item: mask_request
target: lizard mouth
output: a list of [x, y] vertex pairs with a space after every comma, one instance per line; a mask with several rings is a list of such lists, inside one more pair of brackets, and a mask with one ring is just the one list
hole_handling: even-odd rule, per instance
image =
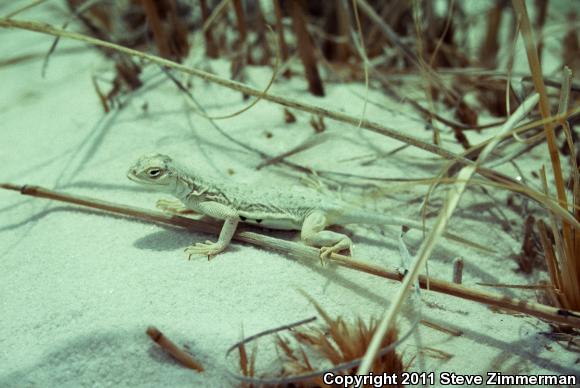
[[131, 171], [128, 171], [127, 175], [126, 175], [128, 179], [134, 182], [142, 184], [144, 184], [149, 183], [143, 180], [138, 177], [137, 176], [134, 171], [130, 170]]
[[158, 185], [158, 183], [149, 181], [149, 180], [144, 179], [140, 178], [134, 173], [131, 171], [130, 170], [127, 174], [127, 178], [132, 181], [139, 184], [143, 185], [156, 186]]
[[135, 174], [132, 170], [129, 170], [126, 175], [128, 179], [135, 182], [139, 182]]

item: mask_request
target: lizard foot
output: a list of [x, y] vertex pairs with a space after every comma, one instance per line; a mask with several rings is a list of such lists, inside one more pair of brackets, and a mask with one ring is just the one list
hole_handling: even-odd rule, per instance
[[190, 260], [192, 256], [207, 256], [209, 260], [215, 256], [223, 251], [226, 247], [219, 243], [215, 243], [208, 240], [204, 243], [197, 243], [188, 247], [184, 250], [187, 255], [189, 260]]
[[345, 238], [337, 243], [333, 246], [329, 247], [320, 247], [320, 259], [321, 265], [325, 265], [326, 261], [328, 260], [332, 253], [336, 253], [344, 250], [348, 250], [348, 251], [352, 257], [354, 247], [352, 242], [349, 238]]

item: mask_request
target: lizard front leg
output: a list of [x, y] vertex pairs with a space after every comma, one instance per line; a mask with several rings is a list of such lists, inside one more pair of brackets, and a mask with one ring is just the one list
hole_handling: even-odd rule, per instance
[[304, 221], [301, 230], [301, 239], [308, 245], [320, 248], [320, 254], [321, 262], [335, 252], [348, 249], [352, 253], [353, 244], [350, 238], [343, 234], [331, 231], [325, 230], [324, 229], [328, 224], [326, 215], [322, 212], [316, 211], [307, 216]]
[[177, 200], [173, 200], [159, 199], [156, 203], [156, 208], [157, 208], [166, 213], [173, 214], [196, 214], [196, 212], [184, 205], [181, 201]]
[[205, 243], [196, 243], [185, 249], [185, 250], [190, 260], [192, 255], [198, 255], [207, 256], [208, 260], [226, 249], [230, 242], [236, 230], [239, 221], [239, 217], [236, 210], [225, 205], [215, 202], [204, 202], [199, 205], [199, 210], [204, 214], [213, 218], [225, 220], [217, 242], [206, 241]]

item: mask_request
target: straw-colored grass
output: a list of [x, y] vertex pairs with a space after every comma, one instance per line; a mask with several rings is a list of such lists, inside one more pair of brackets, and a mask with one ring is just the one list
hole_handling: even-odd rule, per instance
[[[268, 330], [245, 339], [231, 347], [228, 353], [237, 348], [238, 352], [240, 374], [229, 372], [246, 387], [269, 386], [293, 386], [304, 387], [325, 386], [323, 375], [329, 371], [336, 375], [355, 376], [361, 358], [364, 354], [377, 326], [377, 320], [371, 319], [368, 323], [360, 317], [350, 321], [340, 317], [332, 318], [314, 299], [303, 293], [313, 305], [324, 322], [323, 325], [305, 324], [317, 319], [313, 318], [304, 321]], [[373, 365], [372, 372], [376, 375], [399, 375], [407, 369], [395, 347], [399, 340], [397, 330], [393, 329], [385, 337], [381, 345], [382, 352]], [[276, 372], [260, 372], [256, 369], [257, 347], [255, 345], [252, 352], [249, 356], [245, 345], [266, 335], [273, 335], [275, 348], [281, 365]], [[438, 351], [433, 349], [434, 354]]]
[[[572, 201], [568, 200], [558, 148], [556, 143], [555, 128], [555, 123], [548, 119], [552, 116], [549, 100], [545, 88], [543, 75], [536, 42], [533, 37], [531, 25], [524, 0], [513, 0], [514, 7], [521, 21], [521, 33], [524, 40], [529, 64], [535, 89], [540, 94], [540, 113], [545, 121], [544, 131], [551, 162], [556, 194], [561, 207], [568, 210], [570, 214], [576, 221], [580, 221], [580, 211], [577, 207], [580, 203], [580, 196], [579, 173], [576, 158], [575, 148], [571, 136], [571, 132], [566, 117], [570, 95], [571, 74], [569, 69], [564, 69], [558, 114], [565, 115], [558, 121], [564, 130], [570, 152], [570, 157], [572, 189]], [[552, 286], [552, 299], [558, 306], [569, 309], [580, 309], [580, 230], [576, 228], [566, 219], [560, 219], [550, 212], [549, 217], [549, 223], [554, 239], [554, 243], [548, 238], [547, 229], [543, 221], [538, 222], [539, 231]], [[549, 195], [549, 187], [545, 169], [541, 168], [545, 195]], [[567, 205], [571, 202], [572, 206]]]

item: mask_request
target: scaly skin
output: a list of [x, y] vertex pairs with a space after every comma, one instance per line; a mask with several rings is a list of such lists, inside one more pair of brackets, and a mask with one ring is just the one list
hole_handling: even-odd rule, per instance
[[[247, 185], [235, 185], [217, 182], [189, 174], [175, 164], [170, 157], [159, 154], [150, 154], [140, 158], [128, 171], [127, 177], [136, 182], [175, 196], [189, 209], [216, 219], [224, 220], [224, 223], [217, 242], [197, 243], [185, 249], [189, 256], [195, 255], [214, 256], [226, 249], [240, 221], [273, 229], [294, 230], [301, 230], [301, 239], [308, 245], [321, 248], [321, 258], [326, 258], [333, 252], [352, 248], [352, 242], [346, 235], [324, 230], [327, 225], [332, 224], [332, 213], [340, 212], [341, 204], [335, 203], [316, 191], [300, 187], [290, 190], [257, 188]], [[168, 206], [165, 201], [163, 205], [170, 208], [179, 208], [175, 205]]]
[[[226, 249], [230, 242], [239, 222], [245, 222], [258, 226], [276, 229], [301, 231], [301, 240], [307, 245], [320, 248], [321, 261], [335, 252], [346, 250], [352, 251], [352, 241], [346, 235], [324, 229], [330, 225], [342, 225], [354, 223], [385, 225], [405, 225], [414, 228], [422, 228], [421, 224], [413, 221], [372, 213], [324, 195], [316, 190], [301, 187], [267, 188], [220, 182], [187, 172], [176, 164], [170, 157], [160, 154], [143, 155], [129, 170], [127, 176], [130, 180], [175, 196], [188, 210], [224, 221], [218, 241], [193, 244], [185, 250], [189, 257], [196, 255], [212, 257]], [[159, 204], [166, 210], [176, 209], [183, 213], [183, 207], [168, 201], [163, 201]], [[446, 233], [447, 237], [458, 239], [460, 238]]]

